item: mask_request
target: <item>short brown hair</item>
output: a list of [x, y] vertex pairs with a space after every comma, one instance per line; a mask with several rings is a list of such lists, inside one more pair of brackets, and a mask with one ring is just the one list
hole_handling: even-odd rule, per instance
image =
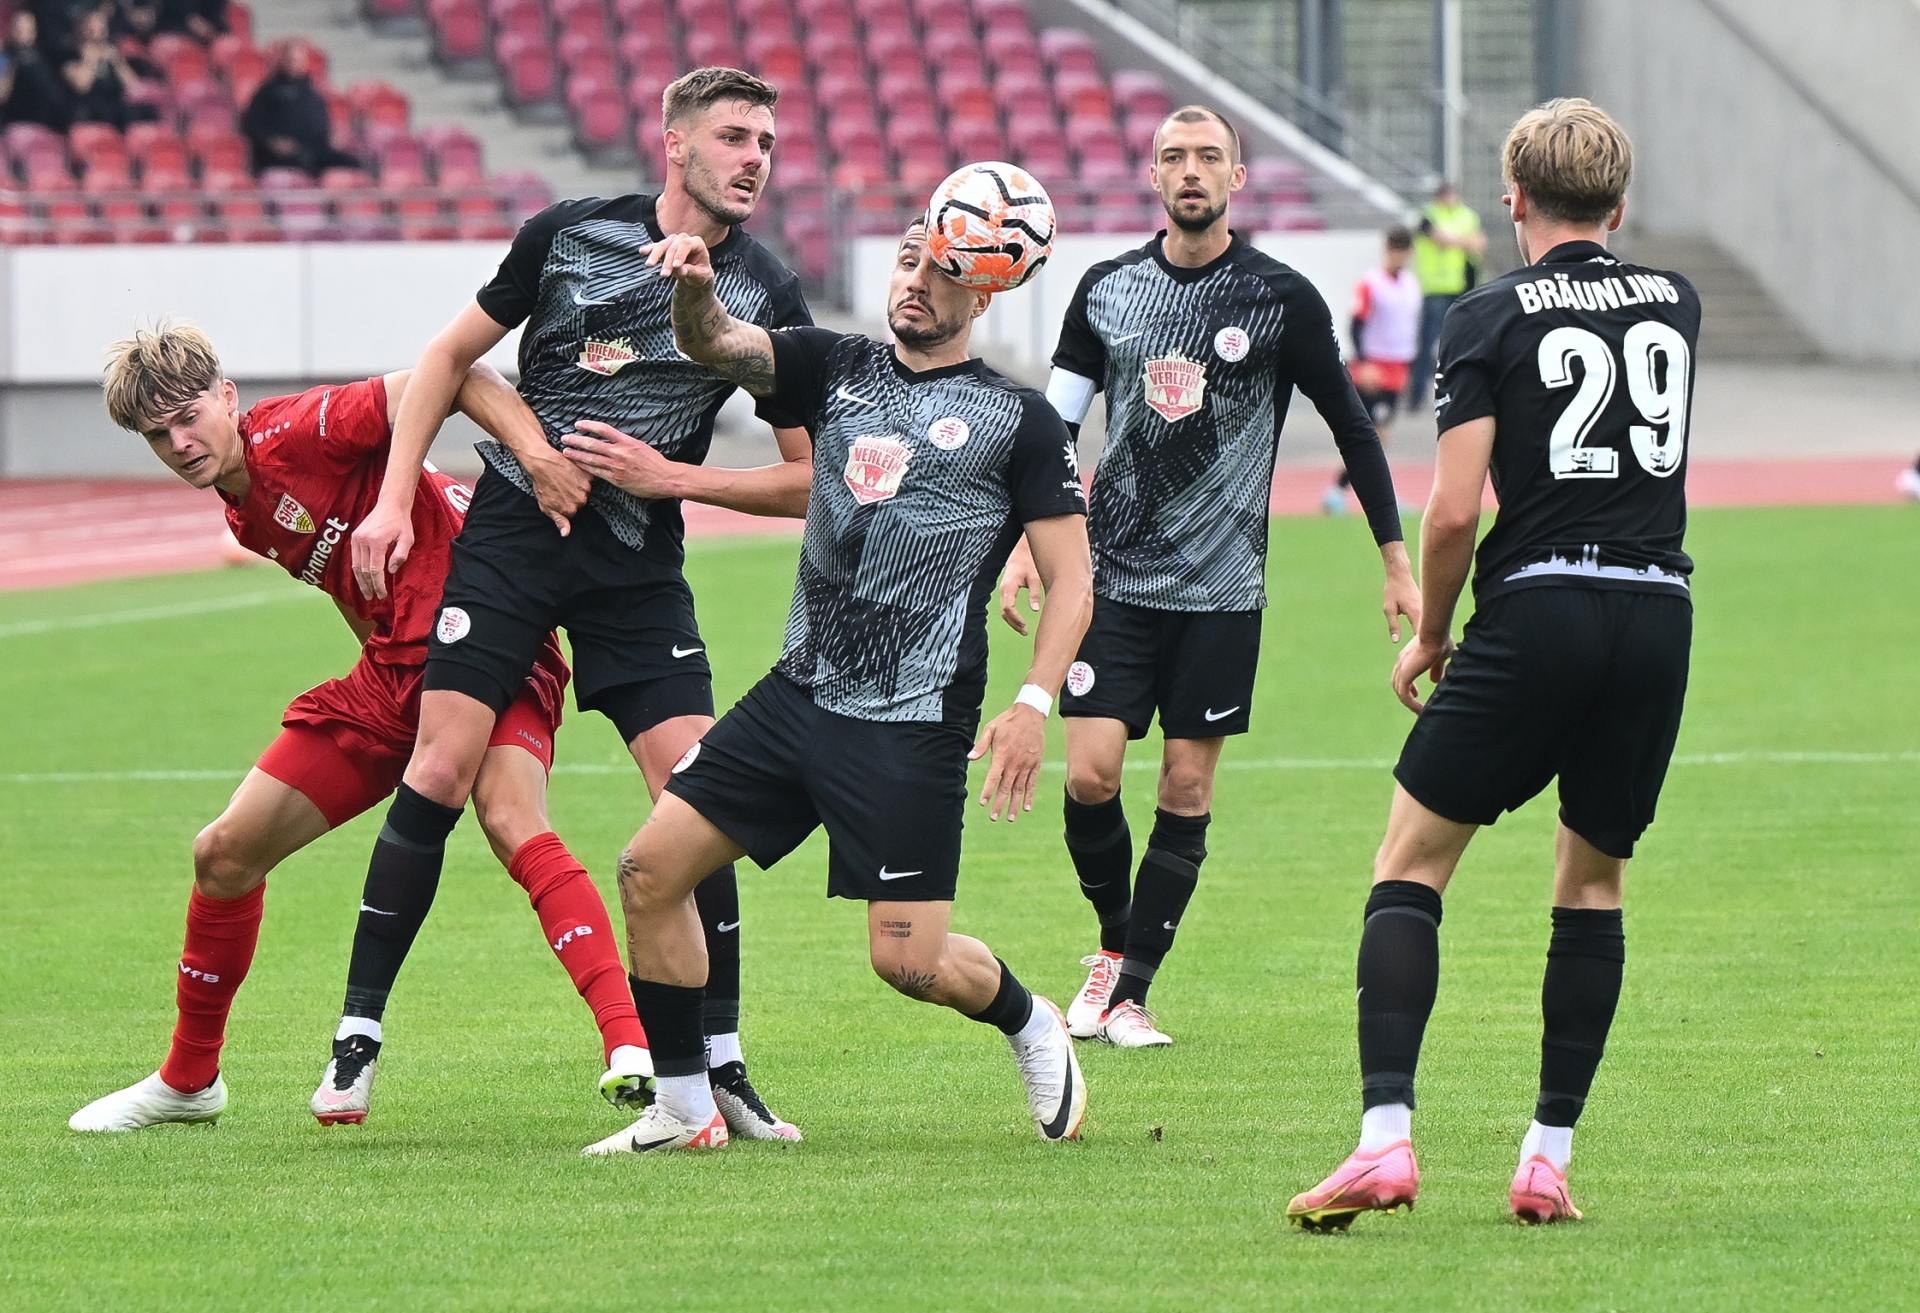
[[1589, 224], [1604, 221], [1622, 201], [1632, 176], [1633, 148], [1625, 131], [1600, 108], [1580, 97], [1549, 100], [1522, 116], [1512, 128], [1503, 149], [1503, 174], [1508, 183], [1524, 190], [1529, 203], [1545, 217], [1571, 223]]
[[1241, 159], [1241, 141], [1238, 132], [1226, 117], [1217, 110], [1196, 104], [1178, 108], [1170, 112], [1155, 131], [1153, 143], [1154, 152], [1157, 159], [1160, 135], [1168, 123], [1190, 124], [1210, 121], [1217, 123], [1225, 129], [1230, 143], [1230, 164], [1237, 166]]
[[219, 358], [206, 334], [191, 322], [162, 319], [152, 330], [136, 329], [133, 336], [110, 347], [103, 394], [109, 415], [118, 426], [143, 435], [224, 378]]
[[1403, 225], [1394, 225], [1387, 228], [1384, 233], [1384, 243], [1386, 248], [1390, 250], [1410, 250], [1412, 245], [1412, 232]]
[[747, 72], [729, 67], [709, 66], [694, 69], [671, 83], [662, 94], [663, 126], [671, 126], [724, 101], [774, 108], [780, 93], [777, 87]]

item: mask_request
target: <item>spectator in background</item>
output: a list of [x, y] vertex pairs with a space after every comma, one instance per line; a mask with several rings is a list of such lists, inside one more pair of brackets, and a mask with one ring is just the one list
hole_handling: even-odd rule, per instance
[[[1417, 349], [1424, 308], [1423, 288], [1408, 266], [1413, 238], [1408, 228], [1396, 224], [1385, 231], [1382, 264], [1364, 274], [1356, 289], [1350, 336], [1355, 350], [1348, 371], [1356, 391], [1373, 422], [1383, 448], [1390, 442], [1392, 426], [1401, 396], [1408, 391], [1409, 363]], [[1322, 509], [1329, 514], [1343, 514], [1351, 476], [1343, 463], [1322, 497]]]
[[129, 120], [158, 117], [153, 105], [128, 105], [127, 92], [139, 85], [140, 79], [111, 40], [107, 12], [104, 8], [84, 14], [75, 35], [76, 55], [64, 67], [73, 122], [102, 122], [124, 130]]
[[144, 44], [158, 31], [159, 9], [158, 0], [117, 0], [108, 8], [112, 33], [115, 38], [130, 37]]
[[34, 122], [63, 133], [71, 121], [64, 85], [38, 47], [38, 20], [31, 10], [23, 9], [15, 12], [9, 22], [6, 49], [8, 72], [4, 103], [0, 105], [0, 122]]
[[226, 12], [228, 0], [158, 0], [157, 31], [180, 33], [193, 36], [203, 44], [209, 44], [227, 29]]
[[1433, 381], [1434, 350], [1448, 309], [1458, 297], [1475, 285], [1487, 243], [1478, 213], [1461, 201], [1452, 183], [1444, 181], [1437, 187], [1433, 200], [1423, 210], [1413, 245], [1413, 267], [1425, 298], [1418, 351], [1411, 370], [1408, 398], [1409, 406], [1421, 404], [1430, 393]]
[[331, 126], [326, 102], [310, 78], [308, 47], [298, 39], [282, 45], [272, 74], [260, 86], [242, 116], [241, 129], [251, 142], [253, 171], [257, 174], [271, 167], [295, 167], [317, 177], [327, 167], [360, 168], [360, 160], [331, 146]]
[[50, 68], [57, 69], [72, 57], [75, 49], [73, 37], [80, 20], [99, 0], [30, 0], [25, 7], [32, 11], [37, 23], [36, 45]]

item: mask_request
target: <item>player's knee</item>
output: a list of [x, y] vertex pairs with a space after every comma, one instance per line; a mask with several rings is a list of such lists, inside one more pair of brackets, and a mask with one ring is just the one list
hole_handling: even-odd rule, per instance
[[501, 798], [483, 788], [475, 791], [472, 799], [476, 818], [494, 853], [504, 865], [526, 842], [551, 828], [543, 811], [518, 798]]
[[908, 939], [889, 938], [877, 932], [870, 936], [870, 962], [876, 975], [897, 991], [909, 997], [924, 1001], [931, 997], [937, 986], [941, 954], [938, 947]]
[[472, 793], [480, 765], [478, 760], [469, 762], [448, 746], [424, 741], [418, 744], [405, 772], [405, 782], [422, 796], [446, 806], [464, 806]]
[[265, 877], [266, 871], [261, 869], [259, 860], [228, 824], [217, 820], [200, 832], [195, 841], [193, 851], [196, 887], [203, 896], [220, 899], [237, 898], [248, 892]]
[[1160, 780], [1158, 804], [1161, 809], [1182, 815], [1203, 815], [1210, 810], [1213, 781], [1211, 771], [1183, 765], [1166, 769]]
[[1121, 781], [1119, 766], [1101, 762], [1076, 761], [1070, 760], [1068, 764], [1067, 791], [1074, 800], [1084, 805], [1097, 805], [1113, 798], [1120, 791]]

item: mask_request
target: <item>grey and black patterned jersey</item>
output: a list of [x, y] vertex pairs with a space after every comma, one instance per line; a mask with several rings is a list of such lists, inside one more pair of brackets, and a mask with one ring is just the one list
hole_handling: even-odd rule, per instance
[[[528, 321], [519, 347], [520, 391], [556, 448], [581, 418], [601, 421], [642, 440], [677, 462], [701, 463], [710, 447], [715, 417], [735, 385], [676, 350], [670, 320], [672, 281], [645, 267], [647, 246], [661, 238], [652, 196], [558, 202], [525, 223], [492, 281], [475, 298], [484, 312], [507, 328]], [[795, 275], [737, 227], [711, 251], [717, 295], [735, 317], [769, 328], [812, 323]], [[677, 500], [646, 501], [595, 478], [588, 501], [623, 544], [677, 565], [682, 558], [683, 522]], [[498, 442], [477, 445], [487, 463], [530, 496], [533, 484], [514, 456]]]
[[1079, 285], [1062, 326], [1049, 396], [1077, 426], [1095, 390], [1105, 390], [1107, 406], [1106, 446], [1093, 482], [1089, 527], [1098, 597], [1139, 606], [1174, 611], [1235, 611], [1262, 608], [1271, 483], [1280, 430], [1295, 386], [1311, 400], [1333, 431], [1378, 542], [1402, 538], [1391, 477], [1374, 428], [1345, 371], [1327, 305], [1305, 277], [1234, 236], [1227, 251], [1204, 267], [1179, 267], [1164, 259], [1161, 234], [1141, 248], [1092, 267]]
[[1085, 499], [1067, 427], [1040, 393], [1007, 380], [977, 360], [915, 374], [900, 363], [890, 345], [805, 327], [773, 334], [776, 392], [763, 403], [771, 419], [806, 427], [813, 436], [813, 480], [797, 580], [779, 671], [800, 685], [826, 710], [863, 720], [976, 723], [987, 677], [986, 600], [1026, 522], [1085, 511]]

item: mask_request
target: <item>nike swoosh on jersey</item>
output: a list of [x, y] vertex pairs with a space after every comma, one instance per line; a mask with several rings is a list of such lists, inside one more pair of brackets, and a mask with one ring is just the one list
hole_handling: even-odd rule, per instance
[[1225, 718], [1240, 710], [1241, 706], [1237, 705], [1217, 713], [1209, 708], [1203, 712], [1204, 719], [1209, 722], [1214, 722]]
[[741, 923], [737, 921], [729, 923], [724, 922], [716, 923], [716, 931], [722, 933], [728, 932], [737, 929]]
[[889, 872], [884, 865], [879, 872], [879, 878], [883, 881], [889, 881], [923, 874], [922, 870], [917, 870], [902, 872]]
[[879, 404], [875, 402], [850, 392], [843, 384], [836, 389], [836, 397], [863, 406], [872, 407]]
[[1143, 335], [1145, 329], [1134, 332], [1112, 339], [1112, 344], [1118, 344]]
[[1073, 1104], [1073, 1066], [1071, 1062], [1066, 1065], [1061, 1101], [1054, 1118], [1041, 1129], [1048, 1140], [1058, 1140], [1064, 1135], [1070, 1118]]
[[611, 298], [603, 300], [583, 298], [579, 289], [575, 289], [572, 294], [573, 301], [577, 306], [586, 307], [603, 305], [611, 303]]
[[398, 911], [387, 911], [373, 907], [368, 904], [363, 900], [360, 905], [360, 910], [364, 912], [371, 912], [378, 915], [396, 916]]
[[676, 659], [680, 659], [690, 655], [704, 651], [703, 647], [699, 646], [683, 649], [676, 645], [671, 648], [671, 655]]

